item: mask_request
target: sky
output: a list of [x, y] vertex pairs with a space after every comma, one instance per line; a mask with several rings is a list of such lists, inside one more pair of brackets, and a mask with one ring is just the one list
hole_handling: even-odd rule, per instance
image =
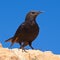
[[[33, 41], [32, 46], [36, 49], [40, 49], [42, 51], [51, 51], [56, 54], [60, 54], [60, 0], [0, 0], [0, 43], [2, 43], [3, 47], [7, 48], [8, 46], [8, 49], [11, 43], [10, 42], [6, 43], [4, 41], [13, 36], [14, 36], [14, 35], [16, 31], [20, 24], [21, 25], [24, 21], [27, 13], [32, 10], [39, 11], [46, 11], [44, 13], [39, 15], [36, 19], [37, 22], [39, 26], [40, 30], [39, 29], [39, 34], [35, 40]], [[20, 46], [20, 45], [15, 43], [12, 47], [13, 48], [19, 48]], [[32, 49], [28, 46], [24, 48], [30, 49]]]

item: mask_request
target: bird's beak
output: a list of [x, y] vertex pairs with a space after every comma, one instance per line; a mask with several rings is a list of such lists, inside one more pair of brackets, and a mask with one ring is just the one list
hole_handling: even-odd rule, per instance
[[44, 11], [39, 11], [38, 14], [44, 13]]

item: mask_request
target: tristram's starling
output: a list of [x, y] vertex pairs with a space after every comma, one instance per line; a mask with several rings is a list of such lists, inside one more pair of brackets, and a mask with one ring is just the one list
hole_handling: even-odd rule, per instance
[[14, 36], [5, 41], [5, 42], [9, 42], [10, 41], [12, 43], [10, 47], [15, 43], [18, 43], [22, 46], [20, 48], [24, 49], [24, 47], [28, 45], [33, 49], [34, 49], [32, 46], [32, 41], [34, 41], [37, 36], [39, 32], [39, 28], [37, 23], [36, 22], [36, 17], [43, 12], [39, 11], [40, 12], [35, 11], [31, 11], [29, 12], [28, 13], [26, 16], [25, 20], [19, 27], [16, 32]]

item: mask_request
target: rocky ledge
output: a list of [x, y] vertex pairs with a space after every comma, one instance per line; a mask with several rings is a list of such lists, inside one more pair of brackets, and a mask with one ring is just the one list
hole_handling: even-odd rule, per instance
[[47, 51], [43, 52], [39, 50], [26, 50], [26, 52], [24, 51], [21, 50], [23, 49], [16, 49], [18, 48], [13, 49], [3, 48], [1, 44], [0, 45], [0, 60], [60, 60], [60, 55], [53, 54], [51, 51]]

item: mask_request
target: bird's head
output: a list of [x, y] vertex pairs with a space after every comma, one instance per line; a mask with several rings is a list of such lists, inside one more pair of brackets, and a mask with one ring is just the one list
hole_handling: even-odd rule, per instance
[[27, 13], [29, 14], [26, 15], [26, 20], [35, 20], [38, 15], [44, 12], [38, 11], [31, 11]]

